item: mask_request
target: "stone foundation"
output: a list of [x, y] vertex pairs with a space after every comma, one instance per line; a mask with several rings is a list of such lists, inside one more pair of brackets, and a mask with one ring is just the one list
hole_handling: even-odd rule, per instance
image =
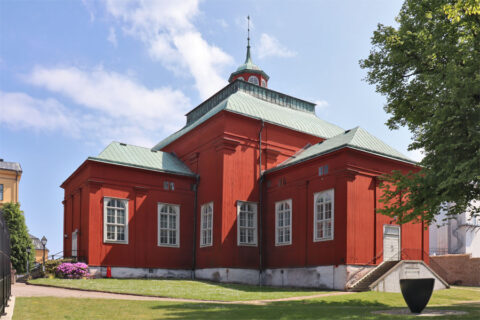
[[[254, 285], [263, 285], [283, 287], [295, 287], [324, 289], [345, 290], [347, 281], [351, 280], [351, 277], [360, 274], [358, 271], [367, 271], [372, 267], [343, 265], [335, 266], [323, 266], [303, 268], [286, 268], [266, 269], [261, 275], [258, 270], [252, 269], [230, 268], [212, 268], [198, 269], [193, 272], [189, 270], [165, 269], [132, 268], [124, 267], [111, 267], [112, 278], [156, 278], [179, 279], [194, 279], [226, 283], [238, 283]], [[90, 273], [95, 277], [102, 278], [106, 277], [107, 267], [90, 266]]]

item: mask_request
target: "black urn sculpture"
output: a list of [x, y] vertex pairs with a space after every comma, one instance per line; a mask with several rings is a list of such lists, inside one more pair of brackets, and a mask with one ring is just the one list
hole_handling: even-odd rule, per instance
[[432, 294], [435, 279], [431, 278], [420, 278], [418, 279], [400, 279], [400, 285], [402, 294], [409, 308], [412, 313], [421, 313], [426, 306]]

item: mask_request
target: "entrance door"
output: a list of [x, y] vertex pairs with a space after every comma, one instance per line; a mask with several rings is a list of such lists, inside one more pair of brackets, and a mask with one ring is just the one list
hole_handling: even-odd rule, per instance
[[384, 247], [383, 251], [384, 261], [400, 261], [400, 227], [391, 225], [384, 225], [384, 234], [383, 239]]
[[72, 257], [77, 257], [77, 231], [76, 231], [72, 233]]

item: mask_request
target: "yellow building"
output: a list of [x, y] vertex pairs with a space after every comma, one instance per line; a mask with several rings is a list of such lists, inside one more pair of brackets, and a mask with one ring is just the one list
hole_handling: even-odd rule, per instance
[[18, 202], [18, 198], [19, 182], [21, 177], [22, 171], [20, 164], [15, 162], [6, 162], [2, 159], [0, 159], [0, 208], [4, 203], [11, 202]]

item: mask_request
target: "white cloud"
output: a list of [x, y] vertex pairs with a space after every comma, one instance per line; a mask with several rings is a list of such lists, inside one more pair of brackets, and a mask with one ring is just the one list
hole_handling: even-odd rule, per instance
[[94, 0], [82, 0], [82, 3], [85, 7], [88, 12], [90, 17], [90, 21], [92, 22], [96, 19], [95, 18], [96, 13]]
[[64, 68], [47, 68], [38, 66], [29, 74], [23, 77], [25, 81], [36, 86], [44, 88], [53, 93], [60, 94], [76, 104], [72, 106], [66, 107], [56, 100], [50, 99], [43, 100], [34, 98], [22, 93], [6, 93], [2, 99], [2, 106], [15, 106], [8, 109], [7, 124], [13, 127], [28, 128], [47, 131], [58, 130], [83, 139], [105, 143], [115, 140], [151, 147], [166, 135], [176, 130], [184, 124], [184, 114], [190, 107], [190, 100], [181, 92], [167, 87], [152, 89], [147, 88], [126, 76], [118, 73], [105, 71], [102, 67], [91, 70], [82, 70], [74, 67]]
[[35, 99], [26, 94], [19, 92], [4, 92], [0, 91], [0, 99], [1, 113], [0, 122], [9, 127], [16, 129], [30, 128], [39, 131], [54, 131], [56, 130], [69, 131], [73, 134], [78, 134], [78, 125], [77, 121], [69, 116], [66, 108], [61, 103], [54, 99]]
[[260, 38], [260, 42], [258, 48], [258, 55], [260, 59], [271, 56], [282, 57], [286, 58], [295, 56], [297, 53], [289, 49], [283, 45], [274, 37], [267, 34], [263, 33]]
[[107, 39], [114, 47], [117, 47], [118, 43], [117, 42], [117, 38], [115, 28], [111, 27], [110, 26], [109, 33]]
[[128, 34], [139, 39], [144, 42], [152, 59], [158, 60], [167, 68], [177, 73], [189, 73], [194, 79], [196, 88], [202, 98], [206, 98], [213, 94], [227, 83], [225, 78], [222, 74], [223, 69], [232, 63], [232, 58], [221, 49], [208, 43], [194, 25], [192, 21], [199, 13], [198, 0], [172, 1], [167, 0], [157, 1], [145, 1], [129, 0], [123, 1], [105, 0], [107, 11], [114, 17], [124, 23], [124, 31]]

